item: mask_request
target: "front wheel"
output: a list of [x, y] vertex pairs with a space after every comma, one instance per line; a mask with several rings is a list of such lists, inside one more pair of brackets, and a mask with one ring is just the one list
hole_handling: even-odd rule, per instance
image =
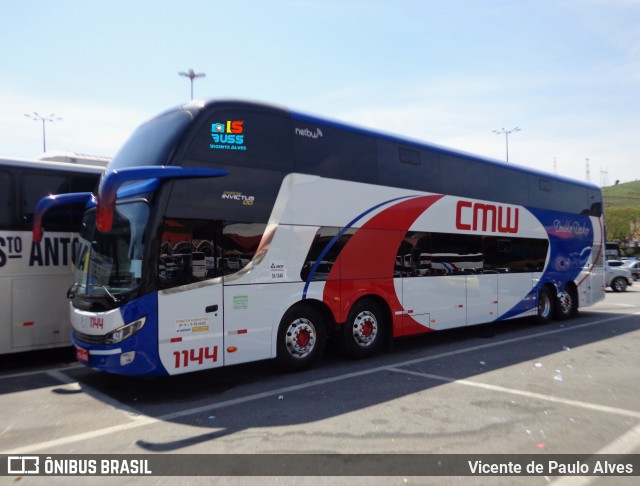
[[280, 367], [288, 371], [298, 371], [310, 368], [322, 357], [326, 342], [326, 322], [321, 312], [309, 305], [299, 305], [286, 312], [282, 319], [278, 330], [277, 341], [277, 351], [276, 360]]
[[537, 322], [541, 324], [545, 324], [551, 321], [554, 311], [554, 298], [551, 291], [548, 288], [544, 287], [540, 290], [538, 297]]
[[342, 338], [343, 349], [348, 356], [354, 358], [362, 358], [375, 353], [381, 348], [387, 325], [387, 319], [380, 305], [372, 299], [362, 299], [353, 306], [343, 327]]
[[626, 279], [622, 277], [615, 277], [611, 283], [611, 287], [614, 292], [625, 292], [627, 288], [628, 284]]

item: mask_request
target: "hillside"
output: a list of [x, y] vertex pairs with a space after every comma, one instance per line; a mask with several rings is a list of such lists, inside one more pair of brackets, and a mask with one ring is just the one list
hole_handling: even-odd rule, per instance
[[618, 207], [627, 207], [629, 208], [640, 209], [640, 181], [633, 181], [635, 182], [630, 182], [602, 188], [605, 208]]
[[604, 217], [608, 240], [620, 242], [635, 248], [640, 238], [640, 181], [630, 182], [602, 188], [604, 204]]

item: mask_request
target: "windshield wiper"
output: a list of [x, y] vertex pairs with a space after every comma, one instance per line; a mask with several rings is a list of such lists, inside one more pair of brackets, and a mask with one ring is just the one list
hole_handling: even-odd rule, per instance
[[121, 300], [111, 293], [107, 287], [101, 284], [94, 284], [104, 289], [104, 290], [109, 297], [112, 301], [113, 304], [118, 304], [122, 301]]

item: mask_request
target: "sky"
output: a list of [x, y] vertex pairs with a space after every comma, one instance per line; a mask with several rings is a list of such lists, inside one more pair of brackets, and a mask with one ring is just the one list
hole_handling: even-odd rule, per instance
[[603, 185], [640, 180], [640, 0], [179, 0], [112, 0], [105, 2], [90, 0], [0, 0], [0, 157], [37, 158], [43, 151], [42, 123], [23, 116], [34, 112], [62, 119], [45, 123], [47, 151], [59, 150], [112, 157], [136, 127], [156, 114], [190, 100], [190, 81], [177, 73], [191, 69], [207, 75], [194, 81], [195, 99], [229, 98], [255, 100], [287, 107], [293, 110], [416, 139], [502, 161], [506, 159], [507, 137], [493, 132], [521, 128], [508, 136], [509, 162]]

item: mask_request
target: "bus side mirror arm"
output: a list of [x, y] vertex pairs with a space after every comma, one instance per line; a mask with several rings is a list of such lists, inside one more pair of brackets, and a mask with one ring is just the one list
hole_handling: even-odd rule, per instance
[[97, 203], [96, 224], [97, 229], [102, 232], [109, 232], [112, 227], [116, 201], [120, 187], [127, 182], [136, 181], [167, 179], [219, 177], [229, 175], [228, 171], [221, 170], [175, 166], [141, 166], [118, 169], [114, 169], [104, 175], [101, 180], [98, 191]]
[[82, 203], [86, 204], [93, 196], [93, 194], [88, 192], [76, 193], [53, 195], [46, 196], [40, 200], [36, 206], [34, 213], [34, 219], [32, 229], [33, 241], [37, 243], [41, 242], [44, 231], [43, 224], [44, 216], [48, 210], [54, 207], [59, 206]]

